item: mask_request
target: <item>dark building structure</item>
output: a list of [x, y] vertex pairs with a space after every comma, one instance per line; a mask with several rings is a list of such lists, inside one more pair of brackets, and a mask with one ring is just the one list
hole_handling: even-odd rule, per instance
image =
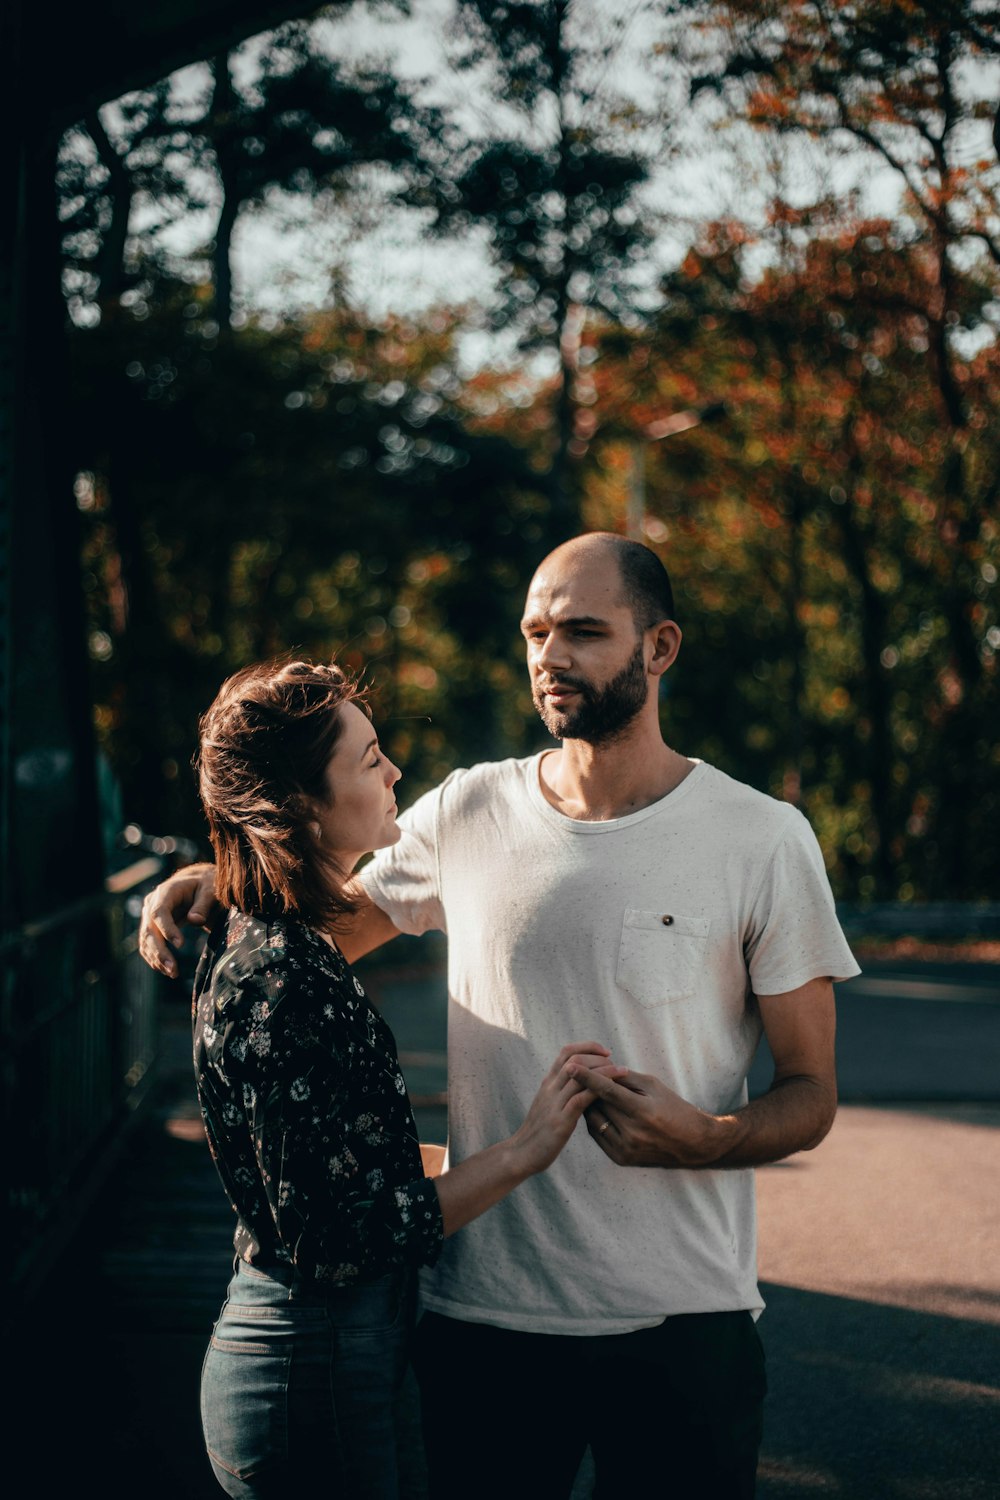
[[24, 1143], [4, 1193], [12, 1274], [27, 1263], [72, 1184], [87, 1176], [100, 1145], [118, 1129], [128, 1093], [146, 1069], [153, 1040], [140, 992], [149, 982], [135, 959], [123, 966], [125, 896], [138, 888], [138, 876], [108, 890], [105, 880], [79, 566], [73, 456], [67, 437], [67, 353], [54, 182], [57, 145], [66, 128], [101, 104], [303, 11], [301, 2], [246, 3], [235, 0], [96, 0], [91, 6], [53, 7], [24, 0], [6, 0], [0, 11], [0, 55], [4, 63], [0, 173], [0, 1074], [7, 1139]]

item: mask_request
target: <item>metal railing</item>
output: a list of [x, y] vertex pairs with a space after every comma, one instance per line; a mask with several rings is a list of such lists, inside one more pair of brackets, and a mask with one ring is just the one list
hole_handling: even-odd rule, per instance
[[849, 938], [909, 936], [932, 939], [957, 939], [978, 938], [994, 940], [1000, 939], [1000, 903], [996, 902], [901, 902], [863, 903], [841, 902], [837, 905], [838, 916]]
[[0, 938], [0, 1051], [6, 1155], [6, 1223], [2, 1240], [8, 1287], [32, 1283], [67, 1229], [75, 1226], [102, 1176], [102, 1159], [108, 1157], [147, 1088], [157, 1049], [157, 1004], [161, 981], [138, 955], [137, 938], [143, 896], [168, 871], [174, 841], [157, 841], [163, 852], [148, 853], [107, 879], [105, 889]]

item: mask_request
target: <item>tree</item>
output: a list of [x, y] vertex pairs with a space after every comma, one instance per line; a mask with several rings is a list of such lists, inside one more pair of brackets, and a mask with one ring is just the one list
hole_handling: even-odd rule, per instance
[[[114, 307], [156, 257], [152, 247], [164, 228], [179, 218], [208, 208], [195, 175], [196, 155], [188, 126], [177, 114], [169, 79], [117, 101], [113, 111], [96, 109], [63, 137], [58, 158], [56, 183], [63, 234], [63, 281], [71, 312], [79, 323], [91, 322]], [[143, 220], [142, 253], [129, 238], [135, 235], [140, 214]]]
[[[586, 19], [565, 0], [528, 0], [524, 3], [459, 0], [455, 62], [481, 85], [479, 137], [452, 137], [453, 148], [429, 190], [439, 231], [486, 230], [490, 252], [502, 278], [491, 320], [495, 328], [515, 330], [522, 352], [551, 351], [555, 370], [550, 479], [553, 533], [571, 527], [576, 516], [568, 471], [573, 445], [575, 356], [585, 314], [628, 322], [649, 309], [650, 287], [638, 273], [649, 256], [655, 217], [640, 201], [663, 137], [651, 115], [611, 83], [623, 25], [594, 12]], [[651, 26], [656, 7], [641, 7]]]
[[[249, 661], [296, 648], [368, 669], [389, 750], [405, 756], [412, 789], [429, 784], [462, 754], [483, 758], [524, 743], [510, 706], [521, 673], [513, 667], [521, 584], [536, 556], [542, 500], [526, 452], [486, 429], [477, 431], [457, 369], [454, 320], [442, 314], [423, 331], [398, 317], [377, 328], [347, 311], [330, 311], [269, 331], [251, 323], [233, 339], [205, 338], [211, 306], [182, 288], [165, 289], [128, 338], [131, 362], [120, 369], [120, 330], [112, 325], [76, 334], [82, 501], [90, 530], [86, 561], [100, 724], [133, 817], [149, 826], [195, 833], [199, 825], [185, 772], [197, 720], [225, 674]], [[108, 472], [128, 475], [146, 595], [139, 610], [123, 589], [119, 511], [109, 503]], [[103, 448], [103, 428], [90, 421], [96, 403], [117, 379], [116, 407], [124, 419], [111, 456]], [[435, 721], [415, 736], [414, 716]]]
[[[231, 243], [237, 219], [243, 211], [261, 206], [276, 190], [298, 194], [344, 194], [358, 175], [377, 169], [421, 179], [426, 135], [435, 136], [442, 126], [436, 109], [420, 108], [399, 80], [379, 70], [347, 70], [318, 48], [308, 22], [293, 22], [269, 36], [258, 60], [259, 74], [251, 86], [238, 84], [229, 56], [221, 55], [212, 61], [214, 87], [211, 102], [199, 132], [203, 152], [213, 157], [222, 196], [213, 252], [216, 319], [222, 329], [229, 327], [232, 311]], [[398, 189], [405, 198], [405, 180]]]
[[[419, 107], [399, 80], [379, 70], [344, 67], [320, 48], [308, 20], [290, 22], [264, 37], [250, 64], [245, 54], [222, 53], [211, 60], [205, 87], [196, 100], [179, 102], [169, 79], [95, 112], [64, 139], [58, 183], [66, 228], [67, 267], [76, 291], [90, 292], [104, 308], [143, 273], [183, 277], [185, 269], [163, 251], [161, 231], [173, 219], [205, 212], [214, 197], [218, 215], [210, 252], [216, 323], [226, 331], [233, 314], [232, 242], [239, 215], [268, 204], [273, 212], [277, 194], [336, 199], [349, 194], [359, 180], [381, 170], [395, 175], [394, 191], [405, 196], [408, 178], [420, 180], [427, 143], [442, 127], [434, 108]], [[335, 9], [351, 10], [349, 0]]]
[[980, 815], [965, 752], [975, 730], [975, 708], [987, 690], [982, 622], [975, 595], [996, 512], [995, 466], [970, 462], [971, 411], [960, 339], [976, 335], [992, 339], [1000, 248], [995, 102], [989, 93], [989, 70], [969, 65], [1000, 59], [1000, 11], [965, 0], [936, 3], [794, 6], [775, 0], [763, 6], [740, 1], [704, 7], [713, 70], [696, 78], [692, 88], [727, 92], [741, 116], [760, 128], [783, 135], [799, 133], [824, 141], [850, 140], [895, 172], [905, 193], [906, 232], [896, 239], [922, 269], [908, 289], [903, 307], [921, 320], [940, 423], [938, 474], [929, 477], [938, 546], [936, 570], [949, 647], [948, 668], [932, 686], [932, 712], [939, 718], [941, 795], [949, 813], [940, 825], [940, 878], [943, 890], [963, 890], [967, 871], [966, 854]]
[[[779, 795], [800, 794], [825, 846], [838, 892], [844, 895], [972, 896], [995, 888], [996, 872], [974, 831], [967, 832], [957, 880], [941, 869], [951, 809], [941, 765], [948, 752], [949, 696], [956, 692], [946, 611], [952, 580], [942, 576], [933, 497], [945, 444], [921, 309], [933, 265], [900, 243], [897, 229], [884, 221], [846, 222], [835, 206], [798, 213], [779, 203], [773, 209], [796, 229], [783, 260], [760, 267], [753, 238], [744, 226], [724, 223], [706, 231], [664, 288], [665, 302], [650, 342], [607, 329], [593, 369], [596, 391], [586, 514], [593, 525], [619, 522], [630, 433], [666, 410], [696, 406], [711, 394], [725, 394], [730, 416], [722, 425], [648, 446], [647, 536], [663, 553], [677, 581], [685, 648], [668, 701], [669, 730], [682, 746]], [[963, 773], [980, 816], [999, 801], [991, 724], [996, 712], [996, 651], [1000, 638], [994, 592], [1000, 525], [986, 514], [976, 580], [968, 595], [983, 665], [981, 689], [969, 703]], [[955, 364], [970, 410], [969, 472], [995, 475], [992, 432], [996, 427], [995, 344]]]

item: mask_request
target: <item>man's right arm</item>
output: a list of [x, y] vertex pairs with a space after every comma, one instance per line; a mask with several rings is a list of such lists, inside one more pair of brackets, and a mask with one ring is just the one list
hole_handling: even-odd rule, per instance
[[358, 904], [358, 910], [335, 932], [335, 941], [348, 962], [354, 962], [402, 933], [387, 914], [371, 898], [361, 881], [355, 878], [347, 885], [347, 892]]
[[[183, 924], [209, 928], [220, 909], [215, 896], [215, 866], [210, 864], [196, 864], [182, 869], [155, 888], [144, 900], [138, 944], [141, 955], [151, 967], [172, 978], [177, 976], [178, 969], [173, 950], [184, 946]], [[355, 961], [401, 933], [388, 916], [371, 899], [359, 880], [353, 880], [348, 887], [349, 894], [358, 902], [358, 911], [335, 935], [338, 944], [348, 961]]]

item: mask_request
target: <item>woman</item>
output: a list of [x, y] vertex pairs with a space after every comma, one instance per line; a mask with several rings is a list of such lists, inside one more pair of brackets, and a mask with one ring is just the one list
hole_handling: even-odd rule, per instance
[[346, 881], [363, 854], [400, 838], [393, 787], [401, 774], [382, 752], [354, 684], [336, 667], [295, 662], [253, 666], [227, 681], [201, 723], [199, 785], [216, 859], [218, 896], [230, 914], [211, 934], [195, 984], [194, 1051], [199, 1098], [213, 1157], [237, 1217], [235, 1274], [207, 1353], [202, 1376], [202, 1424], [214, 1473], [228, 1494], [241, 1497], [334, 1495], [388, 1499], [398, 1493], [392, 1402], [405, 1369], [417, 1266], [435, 1261], [442, 1241], [556, 1158], [592, 1098], [565, 1071], [575, 1053], [610, 1069], [606, 1049], [592, 1042], [562, 1049], [516, 1134], [433, 1179], [426, 1177], [393, 1039], [338, 949], [334, 934], [356, 909]]

